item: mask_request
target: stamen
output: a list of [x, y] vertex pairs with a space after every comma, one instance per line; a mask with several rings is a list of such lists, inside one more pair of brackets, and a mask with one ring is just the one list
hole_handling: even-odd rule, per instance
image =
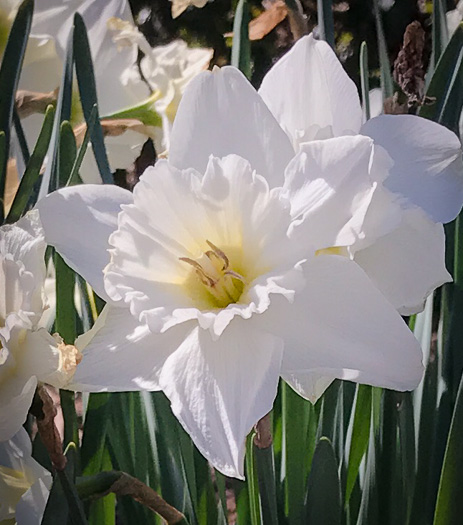
[[217, 305], [222, 308], [238, 301], [242, 293], [243, 289], [242, 283], [245, 284], [245, 280], [243, 276], [229, 268], [230, 262], [226, 254], [219, 248], [209, 241], [206, 241], [211, 250], [206, 251], [204, 254], [207, 258], [202, 258], [195, 260], [188, 257], [179, 257], [180, 260], [192, 266], [201, 283], [206, 287], [207, 291], [215, 300]]
[[[229, 260], [225, 253], [216, 246], [211, 242], [207, 240], [206, 239], [206, 243], [212, 248], [214, 255], [220, 259], [222, 259], [224, 263], [222, 270], [226, 270], [229, 266]], [[206, 252], [206, 256], [207, 255], [211, 252]]]
[[245, 284], [245, 280], [243, 276], [232, 270], [228, 270], [224, 272], [224, 275], [229, 275], [239, 280], [244, 284]]
[[196, 272], [202, 283], [206, 285], [207, 286], [213, 287], [216, 283], [216, 281], [212, 278], [206, 274], [202, 266], [196, 261], [190, 258], [185, 257], [181, 257], [178, 259], [189, 264], [195, 268]]

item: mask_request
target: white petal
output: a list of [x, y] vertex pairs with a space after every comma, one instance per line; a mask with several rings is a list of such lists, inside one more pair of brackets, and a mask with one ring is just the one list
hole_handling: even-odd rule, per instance
[[286, 55], [275, 64], [265, 77], [258, 92], [295, 145], [312, 140], [358, 133], [362, 122], [362, 111], [356, 86], [348, 76], [332, 49], [326, 42], [315, 40], [311, 34], [300, 39]]
[[355, 254], [355, 260], [365, 271], [379, 289], [402, 315], [410, 315], [423, 310], [426, 298], [432, 291], [444, 283], [452, 280], [445, 267], [445, 236], [442, 224], [434, 224], [419, 207], [404, 211], [402, 223], [394, 231], [379, 239], [371, 246]]
[[51, 474], [43, 479], [38, 479], [23, 496], [16, 506], [16, 514], [15, 512], [16, 525], [31, 525], [40, 524], [42, 521], [49, 495], [52, 482]]
[[298, 235], [303, 235], [304, 241], [319, 249], [335, 246], [348, 246], [354, 243], [359, 237], [363, 237], [363, 222], [373, 194], [374, 187], [370, 175], [370, 165], [373, 152], [373, 143], [360, 136], [335, 138], [322, 141], [314, 141], [301, 146], [301, 150], [289, 164], [285, 176], [285, 188], [291, 203], [291, 214], [296, 220]]
[[[291, 272], [299, 260], [306, 258], [308, 249], [288, 239], [287, 232], [291, 219], [287, 201], [281, 198], [281, 189], [270, 190], [264, 178], [252, 172], [249, 163], [234, 154], [221, 159], [211, 158], [204, 177], [191, 170], [178, 171], [165, 161], [158, 162], [154, 168], [147, 170], [134, 190], [134, 204], [125, 207], [119, 218], [119, 228], [111, 237], [111, 263], [105, 271], [106, 292], [115, 300], [123, 298], [130, 306], [131, 313], [147, 324], [153, 332], [164, 331], [172, 325], [197, 317], [203, 328], [212, 327], [217, 336], [221, 330], [215, 330], [215, 317], [225, 316], [229, 322], [234, 315], [250, 316], [257, 309], [265, 307], [265, 293], [258, 294], [261, 300], [244, 300], [239, 306], [232, 304], [226, 311], [217, 309], [205, 295], [191, 286], [191, 267], [184, 259], [199, 260], [210, 249], [207, 240], [227, 252], [230, 259], [230, 267], [241, 273], [251, 289], [257, 284], [266, 289], [280, 277], [279, 269]], [[261, 276], [265, 279], [258, 283], [253, 281]], [[223, 330], [227, 324], [219, 323]]]
[[361, 133], [372, 137], [374, 141], [385, 149], [394, 161], [390, 174], [384, 183], [387, 188], [403, 195], [412, 203], [422, 208], [437, 222], [448, 222], [454, 219], [461, 209], [463, 201], [463, 162], [460, 142], [455, 134], [437, 123], [412, 115], [382, 115], [366, 122], [362, 128]]
[[282, 185], [284, 169], [294, 153], [289, 140], [254, 89], [241, 72], [232, 67], [226, 67], [212, 71], [201, 73], [188, 86], [181, 100], [172, 131], [169, 161], [179, 169], [194, 168], [204, 174], [210, 155], [221, 157], [231, 154], [238, 154], [250, 162], [252, 168], [267, 179], [271, 187]]
[[299, 395], [314, 403], [319, 399], [330, 385], [336, 378], [328, 376], [322, 375], [316, 372], [306, 371], [298, 372], [300, 371], [293, 371], [289, 372], [283, 372], [282, 377]]
[[77, 339], [76, 345], [83, 354], [83, 358], [77, 369], [71, 384], [65, 387], [72, 390], [93, 392], [108, 391], [159, 390], [158, 378], [160, 370], [166, 358], [179, 347], [188, 332], [192, 329], [191, 325], [173, 328], [164, 334], [152, 334], [146, 325], [142, 325], [132, 316], [127, 308], [120, 308], [107, 305], [91, 330]]
[[131, 192], [112, 185], [83, 185], [65, 188], [48, 195], [37, 203], [45, 233], [47, 243], [54, 246], [70, 267], [72, 268], [89, 282], [97, 294], [107, 301], [110, 300], [104, 290], [103, 277], [103, 270], [109, 262], [108, 243], [109, 236], [117, 227], [117, 218], [121, 205], [131, 203], [133, 199]]
[[383, 92], [381, 88], [375, 88], [369, 91], [370, 114], [370, 118], [373, 118], [382, 114], [384, 110], [383, 107]]
[[420, 346], [407, 326], [393, 307], [376, 288], [358, 265], [347, 258], [334, 255], [320, 255], [307, 263], [306, 270], [307, 287], [296, 296], [293, 305], [284, 304], [278, 309], [279, 296], [273, 299], [271, 307], [261, 321], [273, 327], [274, 333], [286, 340], [282, 368], [282, 376], [290, 380], [292, 374], [299, 375], [305, 372], [351, 380], [397, 390], [411, 390], [419, 384], [422, 376], [422, 356]]
[[39, 222], [38, 213], [34, 211], [27, 214], [16, 223], [12, 225], [5, 225], [0, 228], [0, 323], [5, 322], [8, 314], [16, 312], [22, 317], [26, 316], [33, 323], [38, 321], [41, 317], [43, 308], [42, 289], [45, 272], [44, 256], [46, 245], [44, 241], [44, 233]]
[[0, 406], [2, 407], [0, 413], [0, 442], [11, 438], [21, 427], [26, 419], [28, 411], [31, 405], [37, 383], [37, 380], [34, 376], [27, 379], [13, 375], [7, 379], [2, 381], [0, 388]]
[[271, 410], [276, 395], [281, 362], [282, 344], [280, 340], [266, 333], [254, 331], [249, 328], [250, 321], [234, 321], [217, 342], [213, 342], [208, 332], [196, 328], [177, 351], [165, 363], [160, 380], [162, 387], [172, 404], [172, 410], [203, 455], [223, 474], [243, 479], [244, 467], [245, 438], [254, 425]]
[[[41, 521], [52, 483], [52, 475], [31, 457], [32, 445], [29, 436], [24, 428], [20, 429], [12, 438], [7, 441], [0, 442], [0, 489], [2, 496], [0, 503], [0, 519], [14, 516], [13, 522], [19, 525], [38, 525]], [[3, 472], [1, 467], [6, 467]]]

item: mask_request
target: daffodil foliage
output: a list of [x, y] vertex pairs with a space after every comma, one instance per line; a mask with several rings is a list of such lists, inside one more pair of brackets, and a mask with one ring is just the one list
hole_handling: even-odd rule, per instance
[[[245, 21], [247, 1], [239, 1], [233, 44], [247, 75], [230, 65], [209, 67], [215, 56], [213, 49], [192, 47], [180, 39], [153, 48], [136, 26], [127, 0], [72, 0], [65, 2], [23, 0], [0, 3], [0, 29], [7, 33], [0, 78], [10, 98], [0, 95], [0, 184], [4, 224], [0, 226], [0, 525], [28, 525], [62, 523], [101, 525], [140, 523], [291, 525], [455, 525], [463, 519], [461, 491], [463, 464], [463, 410], [461, 333], [463, 304], [460, 212], [463, 205], [463, 159], [457, 124], [463, 103], [460, 87], [463, 28], [456, 25], [460, 10], [447, 14], [439, 1], [433, 9], [434, 49], [425, 91], [401, 106], [399, 97], [409, 95], [397, 61], [393, 86], [380, 15], [394, 6], [375, 2], [382, 87], [368, 93], [369, 74], [362, 62], [362, 97], [327, 40], [332, 43], [331, 2], [319, 1], [319, 26], [311, 33], [298, 1], [271, 7], [250, 28], [279, 12], [288, 18], [294, 39], [291, 49], [267, 71], [257, 90], [248, 79], [253, 61]], [[172, 16], [208, 16], [207, 1], [172, 1]]]

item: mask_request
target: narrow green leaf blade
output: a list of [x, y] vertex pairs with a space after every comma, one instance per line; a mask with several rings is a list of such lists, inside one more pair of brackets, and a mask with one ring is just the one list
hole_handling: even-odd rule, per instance
[[432, 29], [432, 47], [433, 45], [431, 65], [434, 69], [448, 42], [448, 35], [446, 13], [446, 3], [441, 0], [433, 0], [432, 4], [433, 6]]
[[53, 107], [49, 106], [47, 109], [41, 131], [33, 152], [28, 163], [6, 220], [7, 223], [15, 223], [27, 210], [27, 206], [35, 186], [40, 178], [40, 172], [50, 141], [52, 133], [54, 116], [55, 112]]
[[463, 515], [463, 499], [461, 496], [461, 489], [463, 483], [463, 381], [462, 377], [453, 416], [446, 449], [439, 488], [435, 514], [434, 525], [453, 525], [461, 522]]
[[456, 30], [437, 64], [426, 93], [426, 97], [430, 100], [430, 103], [422, 106], [419, 112], [420, 116], [443, 124], [456, 132], [458, 128], [458, 121], [463, 105], [463, 91], [462, 87], [463, 63], [463, 23]]
[[380, 65], [381, 85], [384, 98], [387, 98], [392, 96], [394, 92], [394, 88], [391, 70], [386, 41], [383, 28], [381, 12], [380, 11], [378, 0], [373, 0], [374, 12], [376, 25], [378, 44], [379, 59]]
[[5, 133], [5, 143], [4, 150], [5, 154], [0, 156], [0, 199], [2, 203], [0, 207], [0, 224], [4, 219], [4, 211], [3, 202], [6, 178], [6, 171], [9, 152], [10, 137], [15, 97], [25, 53], [27, 42], [31, 28], [34, 5], [33, 0], [24, 0], [18, 9], [16, 17], [11, 28], [0, 69], [0, 132]]
[[[83, 18], [79, 13], [76, 13], [74, 19], [74, 40], [75, 62], [76, 72], [81, 100], [82, 107], [88, 127], [92, 116], [93, 109], [97, 104], [97, 92], [91, 53], [87, 32]], [[92, 145], [95, 157], [103, 183], [113, 183], [113, 179], [107, 157], [104, 141], [103, 132], [99, 120], [99, 114], [97, 109], [96, 119], [91, 136]]]
[[334, 26], [333, 11], [332, 0], [317, 0], [318, 27], [320, 34], [320, 38], [325, 41], [335, 50], [335, 41]]
[[342, 513], [341, 510], [341, 488], [337, 462], [332, 444], [328, 438], [322, 437], [316, 446], [313, 458], [312, 465], [309, 477], [306, 504], [307, 515], [306, 522], [309, 525], [340, 525]]
[[233, 44], [231, 60], [231, 64], [242, 71], [247, 78], [251, 78], [251, 49], [249, 37], [249, 30], [250, 14], [248, 2], [247, 0], [239, 0], [235, 13], [235, 16], [233, 28]]
[[346, 490], [345, 501], [349, 502], [358, 474], [361, 461], [367, 450], [370, 432], [371, 420], [372, 394], [372, 387], [365, 385], [358, 385], [356, 398], [354, 419], [347, 471]]
[[368, 55], [368, 50], [366, 42], [362, 42], [360, 49], [360, 70], [361, 86], [361, 90], [365, 120], [369, 120], [371, 115], [370, 110], [370, 100], [369, 93], [370, 89], [369, 84], [369, 78]]

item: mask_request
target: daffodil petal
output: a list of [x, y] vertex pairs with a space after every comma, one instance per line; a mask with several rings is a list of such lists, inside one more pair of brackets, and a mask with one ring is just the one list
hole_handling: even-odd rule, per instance
[[288, 373], [283, 372], [282, 377], [298, 394], [313, 403], [317, 401], [336, 378], [336, 377], [323, 375], [315, 371], [304, 371], [300, 372], [296, 371], [292, 371]]
[[[277, 306], [283, 300], [275, 296], [271, 307], [261, 321], [273, 327], [273, 333], [282, 337], [286, 341], [282, 366], [282, 377], [290, 383], [292, 374], [303, 385], [301, 378], [304, 372], [349, 380], [399, 390], [412, 390], [419, 384], [423, 371], [421, 350], [419, 344], [407, 326], [393, 307], [376, 288], [359, 266], [348, 258], [334, 255], [319, 255], [307, 263], [305, 270], [307, 284], [303, 291], [297, 294], [293, 304]], [[309, 392], [305, 397], [310, 398], [313, 392]]]
[[310, 142], [301, 146], [301, 150], [287, 167], [284, 186], [291, 204], [291, 213], [297, 224], [298, 235], [303, 235], [305, 242], [319, 249], [335, 246], [349, 246], [364, 236], [363, 225], [365, 216], [373, 195], [374, 186], [370, 176], [370, 164], [373, 152], [373, 142], [360, 136], [351, 136]]
[[200, 451], [219, 471], [226, 475], [240, 478], [244, 477], [245, 438], [254, 425], [271, 410], [277, 390], [282, 351], [282, 341], [267, 333], [250, 330], [245, 320], [229, 326], [217, 343], [213, 341], [209, 333], [199, 328], [194, 329], [175, 353], [167, 359], [160, 376], [160, 384], [171, 402], [173, 411]]
[[225, 67], [214, 71], [201, 73], [190, 83], [181, 100], [172, 130], [169, 155], [169, 161], [178, 168], [183, 169], [193, 168], [204, 174], [210, 156], [222, 157], [231, 154], [237, 154], [248, 160], [253, 168], [268, 180], [270, 187], [282, 185], [284, 169], [294, 153], [293, 149], [287, 137], [257, 93], [241, 72], [232, 67]]
[[443, 226], [430, 220], [422, 210], [418, 208], [404, 210], [402, 221], [398, 228], [377, 240], [374, 244], [363, 250], [358, 251], [355, 255], [355, 260], [364, 270], [378, 288], [402, 315], [410, 315], [423, 310], [426, 298], [432, 291], [446, 282], [451, 281], [451, 277], [445, 266], [445, 236]]
[[413, 204], [422, 208], [434, 221], [445, 223], [454, 219], [461, 210], [463, 202], [463, 162], [460, 142], [455, 134], [437, 123], [412, 115], [381, 115], [366, 122], [361, 130], [362, 134], [372, 137], [377, 145], [383, 146], [394, 162], [389, 176], [383, 183], [391, 191], [401, 194]]
[[43, 479], [38, 479], [23, 496], [16, 506], [15, 513], [16, 525], [28, 525], [41, 523], [42, 521], [49, 495], [52, 483], [52, 478], [50, 473], [49, 477], [44, 475]]
[[130, 192], [113, 185], [82, 185], [62, 189], [52, 193], [40, 200], [37, 204], [44, 229], [47, 243], [54, 246], [70, 267], [72, 268], [91, 284], [97, 294], [107, 301], [111, 301], [104, 289], [103, 276], [103, 270], [109, 262], [108, 239], [111, 233], [117, 229], [117, 218], [121, 205], [131, 203], [133, 198]]
[[82, 353], [83, 357], [81, 362], [78, 366], [72, 382], [66, 387], [71, 390], [92, 392], [107, 391], [124, 391], [145, 390], [154, 391], [160, 389], [158, 379], [160, 371], [165, 360], [171, 353], [177, 349], [192, 328], [190, 324], [173, 328], [164, 334], [152, 334], [146, 325], [140, 324], [138, 320], [132, 316], [127, 308], [121, 308], [107, 305], [91, 330], [77, 339], [76, 346]]
[[312, 140], [359, 133], [362, 121], [362, 111], [356, 86], [348, 76], [332, 49], [326, 42], [315, 40], [311, 34], [298, 40], [291, 50], [271, 68], [263, 80], [259, 93], [277, 120], [292, 140], [294, 145]]
[[8, 378], [3, 380], [0, 390], [0, 405], [2, 409], [0, 412], [0, 442], [10, 439], [21, 427], [25, 421], [32, 401], [37, 383], [37, 378], [33, 376], [26, 379], [20, 376], [12, 375]]

